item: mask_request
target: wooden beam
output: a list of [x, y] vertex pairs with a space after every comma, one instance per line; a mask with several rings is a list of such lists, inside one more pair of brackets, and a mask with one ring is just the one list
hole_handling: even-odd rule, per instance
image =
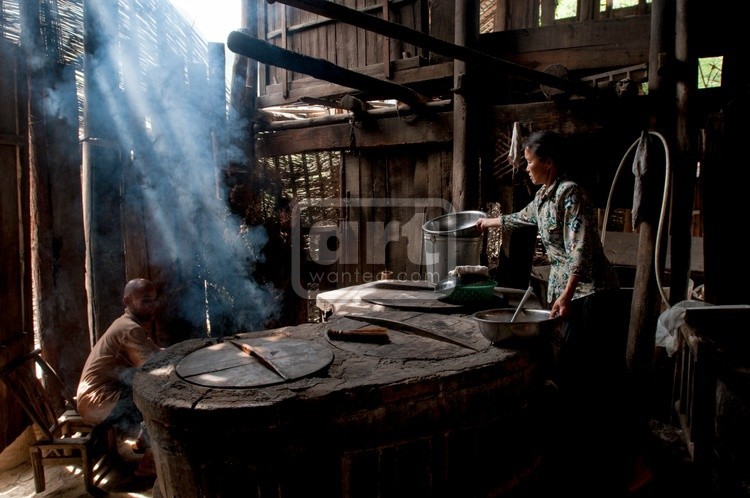
[[648, 61], [649, 49], [651, 37], [651, 21], [649, 15], [617, 19], [580, 22], [540, 27], [535, 29], [515, 30], [481, 34], [476, 48], [492, 55], [529, 68], [542, 69], [548, 65], [556, 63], [564, 65], [570, 71], [599, 68], [637, 65]]
[[385, 98], [393, 98], [423, 112], [428, 99], [407, 87], [362, 74], [336, 65], [328, 61], [308, 56], [283, 49], [238, 31], [233, 31], [228, 35], [227, 47], [234, 52], [260, 62], [306, 74], [319, 79], [343, 85], [347, 87], [364, 91]]
[[692, 230], [695, 182], [698, 158], [693, 130], [697, 130], [694, 106], [696, 87], [697, 60], [692, 53], [690, 32], [696, 28], [690, 24], [689, 3], [685, 0], [677, 0], [676, 5], [675, 60], [683, 70], [677, 71], [676, 88], [677, 101], [676, 106], [677, 112], [676, 119], [675, 142], [672, 152], [676, 160], [673, 170], [672, 197], [672, 207], [670, 229], [673, 242], [671, 248], [670, 301], [672, 305], [690, 297], [688, 292], [690, 271], [690, 247]]
[[[476, 132], [478, 128], [479, 102], [468, 88], [463, 88], [462, 79], [473, 70], [472, 65], [459, 60], [454, 63], [454, 86], [456, 90], [454, 98], [453, 127], [453, 145], [452, 192], [450, 200], [457, 211], [477, 208], [479, 177], [478, 137]], [[458, 46], [475, 46], [478, 35], [478, 9], [476, 3], [471, 0], [458, 0], [455, 4], [455, 40]]]
[[[277, 0], [281, 3], [304, 10], [335, 19], [348, 24], [406, 42], [452, 58], [466, 62], [475, 63], [479, 66], [488, 66], [509, 75], [517, 77], [582, 96], [598, 96], [600, 91], [585, 84], [556, 77], [552, 75], [509, 62], [480, 51], [432, 37], [419, 31], [366, 14], [326, 0]], [[270, 4], [275, 1], [268, 0]]]
[[[281, 90], [278, 85], [270, 85], [266, 87], [267, 94], [257, 97], [258, 108], [281, 105], [308, 97], [317, 98], [339, 98], [343, 94], [351, 92], [351, 88], [310, 77], [296, 78], [291, 82], [289, 99], [283, 99], [280, 94]], [[395, 71], [390, 82], [402, 85], [440, 80], [446, 80], [446, 88], [450, 88], [453, 74], [453, 62], [448, 62], [421, 67], [411, 63], [417, 59], [392, 61]], [[382, 73], [382, 63], [377, 63], [357, 70], [358, 73], [374, 77]]]
[[391, 146], [420, 145], [431, 143], [449, 143], [452, 139], [452, 112], [434, 114], [428, 119], [424, 118], [409, 122], [398, 116], [355, 124], [344, 122], [323, 126], [318, 126], [290, 129], [278, 129], [271, 133], [261, 133], [257, 135], [256, 150], [257, 157], [267, 157], [323, 150], [344, 150], [352, 148], [352, 135], [357, 148], [387, 147]]

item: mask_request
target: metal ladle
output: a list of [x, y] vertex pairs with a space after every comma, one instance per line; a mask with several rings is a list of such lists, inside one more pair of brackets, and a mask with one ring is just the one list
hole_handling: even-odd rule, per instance
[[532, 291], [532, 286], [529, 286], [520, 301], [517, 308], [514, 313], [509, 323], [513, 323], [516, 319], [519, 313], [528, 299]]

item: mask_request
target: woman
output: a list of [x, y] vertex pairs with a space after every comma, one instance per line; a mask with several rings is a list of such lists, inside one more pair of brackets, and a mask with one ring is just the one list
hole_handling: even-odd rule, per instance
[[[624, 377], [624, 348], [629, 316], [628, 300], [620, 292], [616, 273], [604, 253], [593, 208], [583, 188], [565, 176], [564, 145], [561, 135], [548, 131], [531, 133], [524, 145], [524, 154], [531, 183], [541, 186], [530, 203], [518, 212], [494, 218], [482, 218], [475, 224], [481, 231], [492, 227], [507, 231], [526, 226], [536, 226], [551, 265], [548, 286], [548, 301], [551, 305], [551, 316], [564, 318], [556, 372], [552, 373], [553, 385], [561, 382], [562, 396], [554, 421], [563, 428], [555, 437], [560, 438], [552, 448], [552, 472], [556, 484], [570, 485], [577, 493], [592, 491], [592, 496], [607, 495], [613, 491], [619, 491], [622, 481], [630, 488], [637, 481], [650, 478], [650, 471], [630, 473], [634, 461], [640, 462], [637, 456], [642, 430], [627, 409], [627, 398], [623, 395]], [[574, 445], [593, 457], [585, 465], [570, 460], [567, 450]], [[588, 470], [586, 479], [571, 478], [579, 467]], [[613, 426], [618, 427], [619, 437], [601, 438]]]
[[548, 287], [548, 301], [551, 305], [551, 316], [569, 317], [571, 312], [571, 301], [575, 298], [590, 294], [597, 290], [618, 287], [617, 276], [604, 253], [594, 212], [586, 194], [577, 183], [566, 178], [564, 168], [564, 145], [561, 135], [550, 131], [540, 131], [531, 134], [524, 145], [524, 156], [527, 162], [526, 170], [533, 185], [541, 185], [533, 200], [519, 212], [494, 218], [480, 218], [475, 225], [482, 231], [492, 227], [509, 230], [524, 226], [536, 226], [551, 266]]

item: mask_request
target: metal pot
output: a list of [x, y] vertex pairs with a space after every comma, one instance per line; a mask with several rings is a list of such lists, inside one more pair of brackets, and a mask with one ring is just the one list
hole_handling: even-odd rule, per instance
[[515, 336], [524, 338], [535, 337], [542, 335], [549, 335], [558, 331], [562, 323], [562, 317], [549, 318], [549, 310], [535, 309], [523, 309], [519, 314], [515, 322], [510, 322], [516, 308], [501, 308], [480, 311], [473, 314], [472, 316], [478, 324], [480, 331], [484, 337], [493, 342], [498, 342]]
[[475, 228], [476, 220], [487, 217], [486, 213], [479, 211], [464, 211], [441, 216], [426, 222], [423, 226], [423, 241], [424, 263], [426, 267], [425, 279], [435, 284], [447, 276], [449, 272], [457, 266], [468, 265], [479, 265], [482, 245], [482, 233]]

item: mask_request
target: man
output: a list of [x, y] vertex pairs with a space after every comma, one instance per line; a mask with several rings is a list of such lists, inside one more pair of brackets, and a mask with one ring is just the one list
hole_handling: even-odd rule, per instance
[[154, 282], [141, 278], [130, 280], [125, 286], [123, 300], [125, 311], [123, 315], [114, 321], [94, 346], [85, 363], [77, 389], [77, 411], [85, 420], [102, 428], [115, 427], [121, 435], [136, 437], [137, 441], [133, 448], [137, 452], [144, 452], [144, 458], [136, 471], [136, 475], [153, 475], [153, 459], [145, 431], [142, 427], [142, 415], [135, 405], [132, 396], [132, 379], [137, 369], [143, 365], [150, 356], [162, 349], [150, 337], [145, 328], [154, 318], [158, 303], [157, 290]]

